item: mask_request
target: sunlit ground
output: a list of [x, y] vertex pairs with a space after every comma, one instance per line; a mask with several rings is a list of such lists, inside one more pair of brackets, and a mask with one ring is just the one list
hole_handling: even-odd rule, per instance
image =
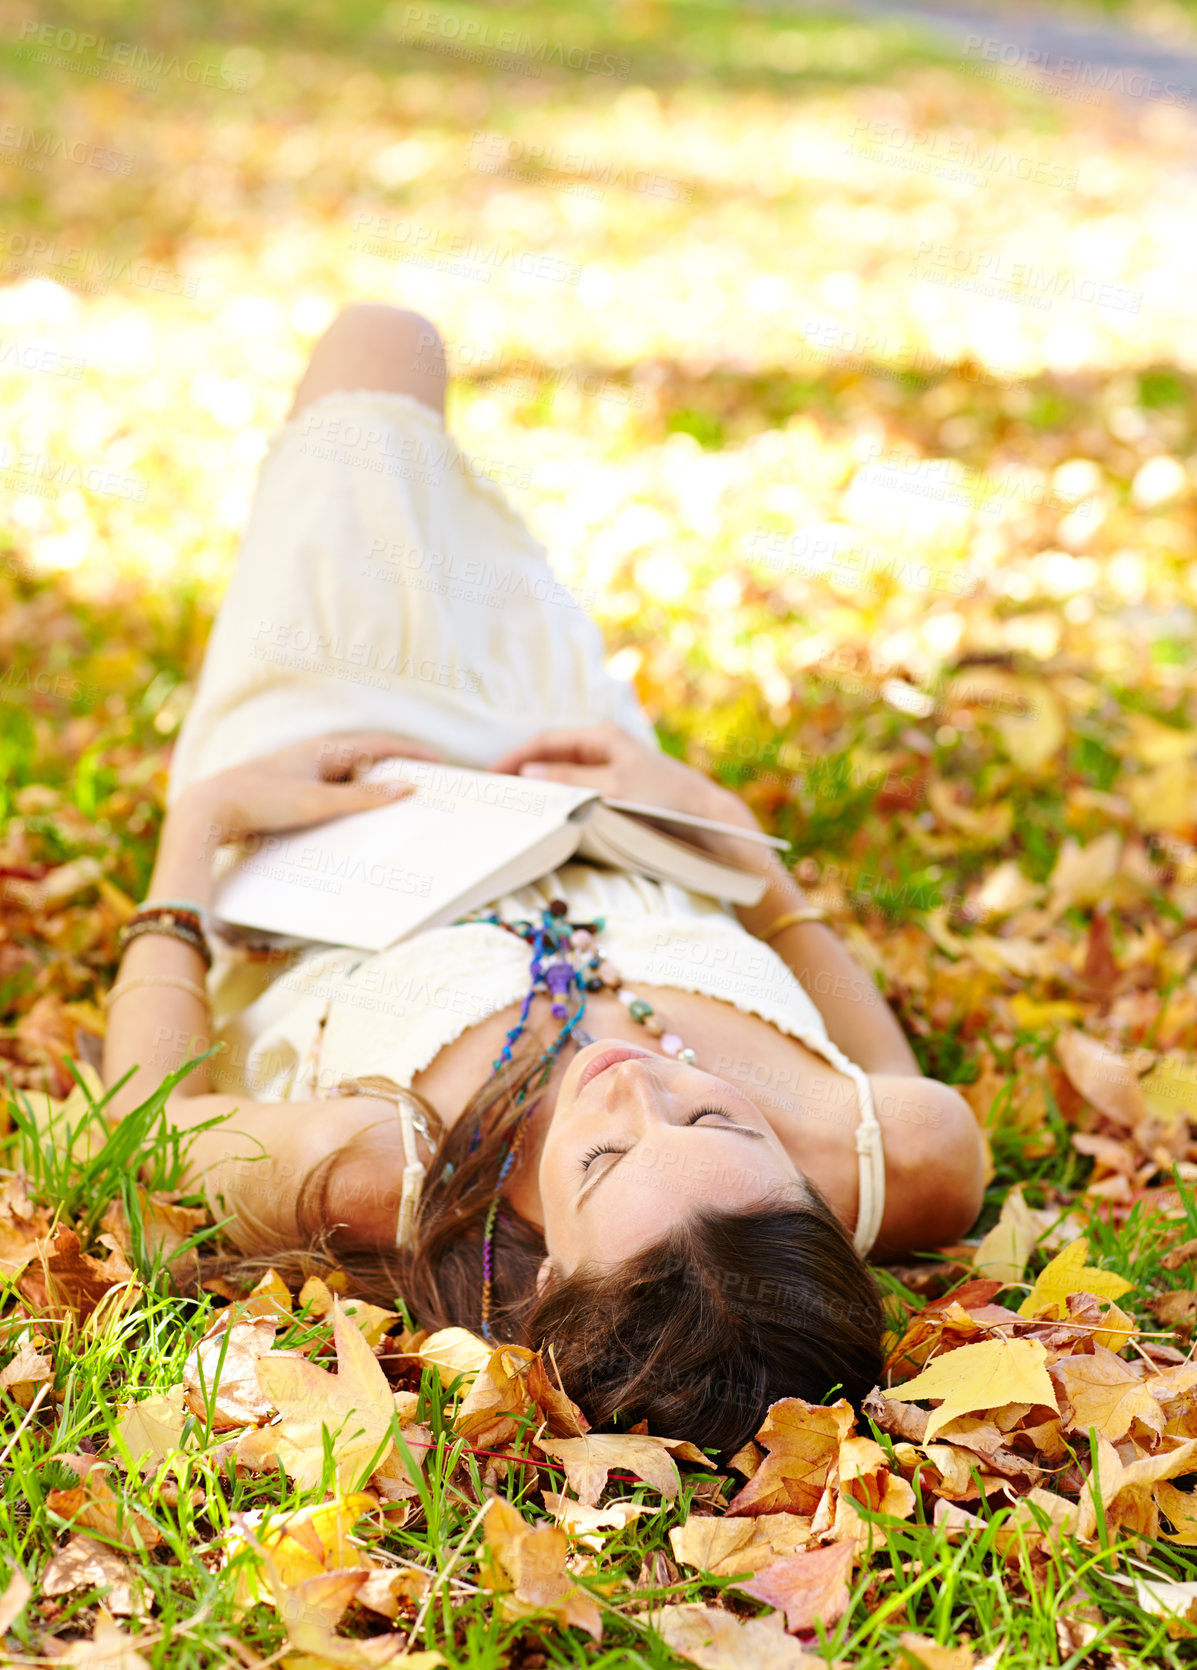
[[[250, 503], [257, 467], [312, 343], [344, 301], [383, 298], [428, 313], [450, 343], [452, 424], [526, 512], [562, 576], [594, 599], [617, 670], [633, 676], [667, 743], [735, 783], [814, 862], [860, 944], [872, 945], [935, 1070], [974, 1081], [984, 1118], [999, 1059], [1043, 1125], [1041, 1053], [1062, 1018], [1081, 1018], [1116, 1041], [1186, 1046], [1197, 1003], [1181, 936], [1197, 904], [1188, 838], [1197, 816], [1193, 695], [1193, 395], [1197, 334], [1197, 243], [1191, 238], [1193, 111], [1167, 96], [1112, 103], [1041, 93], [899, 29], [776, 11], [647, 4], [559, 13], [364, 8], [355, 13], [151, 19], [117, 8], [87, 24], [107, 45], [69, 48], [82, 21], [62, 8], [45, 28], [12, 14], [3, 30], [11, 96], [0, 344], [7, 379], [0, 486], [8, 537], [3, 680], [15, 809], [6, 854], [18, 866], [94, 854], [109, 885], [135, 897], [146, 873], [167, 757]], [[85, 1005], [110, 967], [121, 897], [91, 884], [51, 922], [3, 947], [10, 1023], [41, 996]], [[1084, 980], [1090, 906], [1120, 866], [1114, 938], [1124, 977], [1102, 993]], [[1112, 832], [1084, 884], [1060, 883], [1060, 841]], [[1026, 1164], [1005, 1100], [995, 1130], [1001, 1163]], [[149, 88], [118, 85], [115, 42]]]

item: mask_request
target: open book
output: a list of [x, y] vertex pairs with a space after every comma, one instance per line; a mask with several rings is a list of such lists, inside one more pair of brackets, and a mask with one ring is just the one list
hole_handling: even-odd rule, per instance
[[371, 767], [362, 781], [410, 780], [419, 785], [413, 796], [311, 827], [258, 836], [219, 850], [212, 915], [226, 924], [376, 952], [429, 927], [440, 926], [534, 881], [575, 857], [641, 873], [737, 904], [755, 904], [766, 890], [762, 876], [732, 864], [709, 849], [722, 837], [785, 849], [789, 844], [768, 835], [661, 808], [604, 798], [591, 789], [410, 759], [391, 759]]

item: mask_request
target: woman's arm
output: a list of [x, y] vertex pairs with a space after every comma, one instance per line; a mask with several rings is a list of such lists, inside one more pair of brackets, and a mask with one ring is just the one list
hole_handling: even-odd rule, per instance
[[[343, 1219], [380, 1224], [398, 1208], [392, 1182], [403, 1170], [397, 1120], [389, 1102], [359, 1095], [311, 1103], [265, 1103], [211, 1092], [207, 1063], [196, 1067], [168, 1099], [166, 1113], [173, 1128], [187, 1132], [215, 1117], [228, 1116], [220, 1125], [192, 1137], [181, 1185], [188, 1189], [204, 1188], [214, 1212], [238, 1217], [237, 1241], [294, 1242], [298, 1230], [295, 1214], [298, 1186], [309, 1169], [331, 1150], [380, 1120], [393, 1130], [397, 1167], [380, 1165], [378, 1187], [359, 1199], [339, 1203]], [[425, 752], [389, 734], [372, 733], [312, 741], [199, 783], [185, 791], [166, 816], [148, 898], [184, 899], [206, 908], [211, 898], [211, 864], [218, 845], [250, 830], [300, 827], [394, 800], [407, 791], [396, 784], [384, 790], [353, 782], [352, 773], [378, 759], [399, 754], [430, 758]], [[146, 934], [133, 940], [122, 958], [117, 983], [144, 979], [147, 983], [117, 994], [109, 1009], [102, 1065], [104, 1086], [113, 1086], [131, 1069], [131, 1078], [109, 1100], [110, 1117], [121, 1118], [146, 1099], [168, 1073], [209, 1048], [213, 1039], [203, 959], [195, 948], [165, 935]]]
[[[869, 1073], [918, 1076], [922, 1072], [898, 1022], [875, 983], [829, 926], [815, 920], [787, 925], [769, 941], [810, 996], [822, 1016], [830, 1039], [853, 1061]], [[767, 933], [772, 924], [790, 912], [804, 908], [810, 903], [797, 881], [774, 855], [764, 868], [769, 880], [767, 892], [755, 906], [736, 908], [740, 922], [751, 934]]]

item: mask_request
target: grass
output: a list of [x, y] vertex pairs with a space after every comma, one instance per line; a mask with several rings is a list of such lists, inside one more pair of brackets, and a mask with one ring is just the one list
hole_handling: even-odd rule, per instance
[[[246, 516], [261, 452], [314, 339], [344, 300], [390, 298], [436, 318], [451, 346], [451, 421], [471, 451], [496, 461], [566, 580], [592, 595], [618, 671], [634, 679], [667, 747], [738, 789], [780, 834], [891, 994], [925, 1070], [961, 1087], [987, 1131], [995, 1164], [979, 1234], [1017, 1180], [1031, 1205], [1070, 1211], [1096, 1262], [1132, 1281], [1136, 1321], [1163, 1340], [1149, 1302], [1194, 1280], [1162, 1259], [1197, 1223], [1184, 1168], [1121, 1196], [1071, 1138], [1098, 1125], [1053, 1054], [1061, 1025], [1191, 1065], [1197, 1016], [1192, 977], [1194, 661], [1194, 379], [1177, 346], [1193, 324], [1192, 256], [1174, 228], [1192, 140], [1182, 114], [1085, 108], [970, 75], [958, 56], [910, 28], [827, 13], [657, 0], [449, 9], [352, 6], [67, 4], [51, 23], [131, 44], [151, 85], [114, 82], [95, 48], [39, 63], [18, 18], [0, 39], [20, 141], [3, 165], [13, 221], [0, 287], [0, 354], [23, 345], [0, 437], [0, 869], [0, 1045], [12, 1091], [5, 1159], [89, 1246], [114, 1201], [129, 1217], [141, 1300], [77, 1326], [43, 1324], [53, 1384], [28, 1411], [5, 1398], [2, 1547], [36, 1585], [66, 1526], [47, 1498], [78, 1482], [61, 1455], [122, 1456], [118, 1408], [173, 1383], [222, 1301], [181, 1296], [144, 1242], [136, 1181], [171, 1190], [181, 1156], [159, 1115], [168, 1082], [112, 1136], [83, 1090], [73, 1139], [46, 1135], [44, 1104], [77, 1088], [63, 1060], [94, 1061], [122, 913], [146, 891], [170, 756]], [[904, 1630], [1022, 1667], [1191, 1664], [1193, 1647], [1135, 1604], [1128, 1575], [1192, 1572], [1189, 1551], [1169, 1544], [1043, 1547], [1000, 1506], [968, 1532], [893, 1520], [840, 1622], [809, 1650], [859, 1670], [889, 1670]], [[429, 1604], [405, 1603], [398, 1622], [455, 1665], [678, 1664], [647, 1622], [649, 1602], [724, 1596], [741, 1617], [763, 1613], [723, 1579], [663, 1565], [695, 1484], [670, 1505], [635, 1483], [617, 1490], [655, 1511], [607, 1538], [583, 1584], [603, 1605], [604, 1640], [503, 1617], [477, 1583], [486, 1462], [453, 1434], [459, 1396], [426, 1370], [418, 1419], [433, 1432], [418, 1507], [403, 1525], [361, 1522], [378, 1557], [440, 1574]], [[154, 1669], [269, 1659], [285, 1638], [269, 1606], [235, 1615], [236, 1568], [221, 1561], [240, 1514], [298, 1509], [321, 1496], [221, 1461], [210, 1417], [193, 1416], [186, 1457], [120, 1489], [161, 1538], [136, 1563], [155, 1604], [133, 1630]], [[8, 1637], [16, 1661], [93, 1629], [98, 1592], [35, 1598]], [[1120, 837], [1121, 870], [1102, 890], [1060, 884], [1062, 848]], [[895, 1322], [958, 1279], [960, 1261], [883, 1273]], [[1109, 905], [1119, 981], [1103, 992], [1082, 974], [1098, 902]], [[1043, 895], [986, 916], [982, 889], [1006, 863]], [[382, 221], [447, 241], [425, 262], [361, 236]], [[443, 19], [492, 31], [482, 59], [455, 56]], [[279, 1336], [330, 1359], [329, 1323], [307, 1316]], [[564, 263], [559, 283], [520, 275], [511, 250]], [[535, 1517], [531, 1469], [514, 1469], [502, 1488]], [[480, 252], [482, 276], [456, 270], [448, 239]], [[993, 960], [1028, 944], [1038, 960], [1026, 975]], [[1181, 736], [1176, 768], [1153, 722]], [[530, 42], [518, 64], [500, 29]]]

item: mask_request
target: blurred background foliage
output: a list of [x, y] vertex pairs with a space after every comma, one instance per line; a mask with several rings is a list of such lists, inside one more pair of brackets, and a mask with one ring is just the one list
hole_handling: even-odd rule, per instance
[[[17, 1082], [67, 1093], [59, 1050], [93, 1058], [119, 925], [148, 879], [171, 749], [250, 506], [257, 468], [313, 342], [344, 302], [380, 298], [429, 314], [450, 346], [450, 423], [518, 504], [606, 631], [614, 670], [634, 679], [667, 747], [741, 789], [765, 822], [791, 839], [802, 872], [891, 991], [928, 1069], [962, 1084], [991, 1134], [998, 1173], [1075, 1184], [1078, 1159], [1059, 1115], [1070, 1094], [1049, 1049], [1060, 1025], [1078, 1025], [1167, 1069], [1171, 1113], [1197, 1112], [1192, 951], [1197, 928], [1197, 731], [1194, 722], [1197, 246], [1190, 237], [1194, 113], [1175, 91], [1115, 99], [997, 65], [895, 16], [675, 0], [512, 7], [409, 3], [89, 4], [38, 14], [5, 4], [0, 350], [8, 394], [0, 420], [0, 666], [4, 903], [0, 945], [0, 1045]], [[1188, 5], [1107, 7], [1161, 38], [1191, 41]], [[1133, 1160], [1090, 1164], [1081, 1170], [1114, 1200], [1134, 1193]]]

